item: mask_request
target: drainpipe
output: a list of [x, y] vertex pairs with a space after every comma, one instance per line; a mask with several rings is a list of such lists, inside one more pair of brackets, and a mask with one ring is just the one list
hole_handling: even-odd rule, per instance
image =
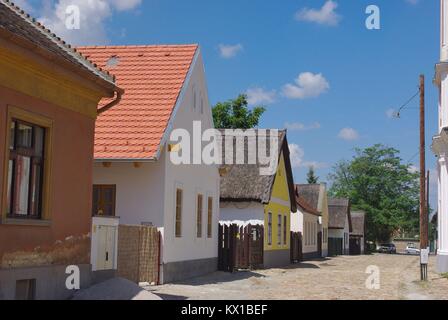
[[109, 103], [103, 107], [97, 110], [97, 115], [99, 115], [108, 110], [116, 105], [121, 101], [124, 90], [119, 88], [117, 88], [115, 92], [116, 92], [116, 99]]

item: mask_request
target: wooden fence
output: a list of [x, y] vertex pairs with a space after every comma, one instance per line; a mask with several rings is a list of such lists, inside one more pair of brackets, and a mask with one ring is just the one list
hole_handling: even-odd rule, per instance
[[248, 225], [244, 227], [233, 224], [231, 225], [219, 225], [218, 244], [218, 269], [222, 271], [231, 272], [240, 269], [255, 269], [263, 267], [264, 251], [264, 230], [263, 226], [256, 226]]
[[291, 230], [291, 239], [290, 243], [291, 257], [291, 263], [295, 263], [299, 262], [303, 260], [302, 239], [302, 233], [298, 232], [292, 232]]
[[125, 278], [136, 283], [145, 282], [159, 284], [159, 279], [160, 235], [156, 227], [146, 226], [136, 226], [120, 225], [118, 235], [118, 276]]

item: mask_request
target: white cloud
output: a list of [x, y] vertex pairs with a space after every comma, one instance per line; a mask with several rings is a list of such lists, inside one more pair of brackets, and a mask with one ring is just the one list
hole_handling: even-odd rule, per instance
[[255, 87], [256, 88], [251, 88], [246, 91], [246, 94], [248, 98], [248, 103], [252, 105], [267, 103], [273, 103], [275, 100], [276, 94], [275, 90], [269, 91], [267, 91], [261, 88]]
[[296, 80], [294, 84], [289, 83], [284, 86], [282, 91], [285, 96], [292, 99], [303, 99], [317, 97], [322, 94], [326, 92], [330, 87], [329, 83], [322, 74], [314, 74], [310, 72], [304, 72], [299, 75]]
[[357, 140], [359, 139], [359, 135], [357, 131], [355, 129], [351, 128], [344, 128], [339, 132], [338, 137], [341, 139], [348, 141], [352, 141]]
[[316, 169], [328, 167], [329, 166], [325, 163], [321, 163], [313, 161], [306, 161], [304, 160], [305, 154], [304, 150], [298, 145], [296, 144], [289, 144], [291, 164], [292, 168], [312, 167]]
[[397, 115], [397, 113], [395, 109], [388, 109], [386, 112], [386, 116], [390, 119], [395, 118]]
[[232, 45], [228, 45], [220, 44], [219, 47], [220, 54], [222, 58], [229, 59], [234, 57], [240, 52], [243, 50], [243, 46], [240, 44]]
[[287, 122], [284, 124], [285, 128], [291, 131], [305, 131], [310, 130], [317, 129], [321, 128], [321, 124], [317, 122], [307, 125], [302, 123], [296, 122], [291, 123]]
[[[115, 11], [121, 11], [132, 10], [141, 4], [142, 0], [130, 0], [126, 1], [120, 0], [56, 0], [45, 6], [39, 20], [49, 29], [67, 42], [74, 45], [84, 45], [103, 44], [107, 42], [107, 35], [105, 27], [106, 20], [113, 16]], [[72, 16], [65, 11], [71, 6], [79, 7], [80, 19], [79, 29], [68, 29], [66, 25], [67, 18]]]
[[313, 22], [318, 24], [332, 26], [337, 26], [341, 19], [340, 15], [335, 12], [338, 6], [337, 2], [331, 0], [327, 0], [321, 9], [316, 9], [304, 8], [295, 14], [295, 18], [299, 21]]

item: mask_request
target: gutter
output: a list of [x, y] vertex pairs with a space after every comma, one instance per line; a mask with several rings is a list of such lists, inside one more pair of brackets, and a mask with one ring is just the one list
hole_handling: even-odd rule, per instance
[[99, 115], [110, 109], [115, 106], [121, 101], [124, 90], [117, 87], [115, 90], [116, 94], [116, 98], [105, 106], [97, 110], [97, 115]]

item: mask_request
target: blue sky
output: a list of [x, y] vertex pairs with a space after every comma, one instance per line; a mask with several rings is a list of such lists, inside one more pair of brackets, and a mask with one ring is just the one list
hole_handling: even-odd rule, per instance
[[[304, 182], [308, 164], [317, 164], [317, 174], [325, 181], [332, 165], [339, 160], [352, 158], [354, 147], [367, 147], [379, 142], [399, 149], [403, 159], [418, 166], [418, 108], [418, 99], [414, 100], [399, 120], [388, 117], [387, 112], [398, 107], [417, 91], [419, 73], [424, 73], [427, 79], [427, 164], [429, 169], [435, 168], [435, 158], [429, 150], [431, 138], [437, 131], [437, 91], [431, 82], [439, 55], [439, 15], [438, 0], [334, 0], [325, 8], [326, 0], [238, 1], [182, 0], [147, 0], [117, 1], [94, 0], [100, 5], [94, 10], [86, 11], [85, 19], [88, 27], [74, 35], [61, 30], [62, 36], [78, 44], [133, 44], [200, 43], [204, 57], [210, 98], [212, 103], [229, 99], [247, 91], [254, 92], [251, 101], [259, 101], [267, 106], [267, 111], [262, 120], [261, 127], [282, 128], [289, 124], [289, 141], [293, 146], [296, 182]], [[56, 20], [59, 4], [88, 2], [83, 0], [59, 1], [21, 0], [20, 2], [58, 32]], [[366, 6], [376, 4], [381, 9], [381, 30], [366, 30]], [[433, 179], [431, 196], [434, 203], [435, 184]], [[296, 81], [300, 74], [305, 74], [299, 86]], [[288, 83], [291, 90], [284, 90]]]

